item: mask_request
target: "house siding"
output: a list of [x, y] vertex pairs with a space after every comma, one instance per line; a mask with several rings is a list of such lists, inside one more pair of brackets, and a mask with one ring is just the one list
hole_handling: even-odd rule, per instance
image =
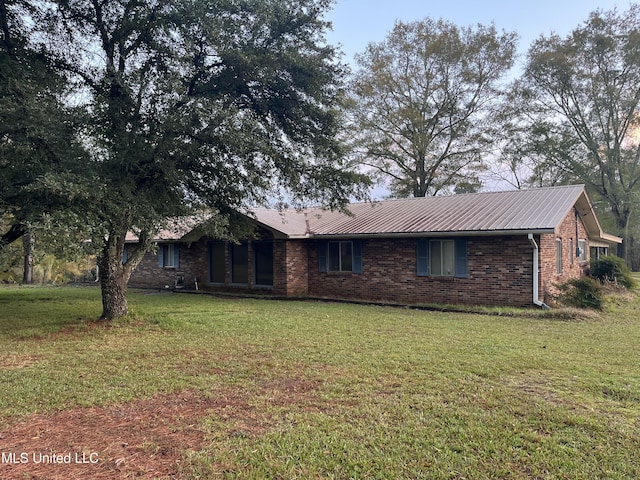
[[277, 288], [274, 284], [274, 294], [289, 296], [302, 296], [308, 294], [308, 249], [306, 243], [299, 241], [278, 241], [274, 259], [275, 265], [274, 267], [278, 273], [277, 278]]
[[367, 239], [362, 242], [363, 274], [328, 272], [320, 272], [318, 266], [318, 242], [313, 242], [309, 257], [309, 295], [315, 297], [368, 300], [382, 302], [410, 304], [430, 303], [528, 306], [532, 304], [532, 248], [527, 238], [522, 236], [501, 237], [467, 237], [468, 273], [467, 278], [451, 277], [419, 276], [417, 272], [417, 238], [383, 239]]
[[[575, 216], [573, 210], [562, 221], [555, 234], [549, 234], [541, 235], [538, 240], [540, 255], [540, 297], [547, 303], [553, 303], [554, 298], [559, 292], [557, 285], [564, 283], [573, 278], [578, 278], [584, 275], [589, 265], [589, 255], [590, 249], [587, 232], [583, 221]], [[576, 249], [579, 240], [586, 240], [586, 260], [582, 262], [576, 256]], [[556, 244], [559, 239], [562, 245], [562, 273], [557, 274], [556, 257]], [[578, 233], [578, 238], [576, 238], [576, 224]]]
[[146, 253], [138, 267], [134, 271], [129, 282], [130, 287], [147, 288], [170, 289], [174, 288], [177, 273], [184, 274], [185, 288], [194, 288], [197, 281], [199, 286], [207, 282], [207, 260], [206, 241], [203, 239], [193, 244], [175, 243], [177, 249], [179, 247], [179, 264], [177, 268], [169, 267], [159, 267], [157, 254], [152, 252]]
[[[253, 293], [265, 293], [277, 295], [293, 295], [306, 293], [306, 286], [303, 281], [298, 278], [289, 279], [286, 271], [290, 270], [295, 275], [301, 275], [301, 270], [289, 267], [293, 260], [287, 260], [287, 252], [291, 248], [283, 241], [274, 241], [274, 257], [273, 286], [254, 286], [254, 267], [252, 241], [248, 245], [248, 284], [235, 284], [231, 283], [230, 258], [228, 244], [225, 249], [225, 260], [224, 283], [214, 283], [210, 282], [208, 245], [211, 239], [203, 238], [197, 242], [189, 244], [183, 243], [177, 243], [180, 249], [180, 263], [178, 268], [162, 268], [158, 266], [157, 254], [148, 252], [138, 267], [132, 274], [129, 285], [137, 288], [174, 288], [176, 273], [184, 274], [186, 289], [195, 289], [197, 281], [197, 290], [218, 292]], [[295, 290], [297, 285], [304, 285], [304, 290], [299, 292]]]
[[[173, 288], [177, 271], [185, 275], [185, 288], [194, 288], [196, 280], [200, 290], [212, 291], [261, 293], [287, 297], [302, 296], [332, 299], [346, 299], [407, 304], [448, 304], [499, 305], [525, 307], [533, 305], [533, 248], [526, 235], [466, 237], [467, 249], [467, 277], [442, 277], [417, 275], [417, 252], [418, 238], [370, 238], [361, 240], [362, 273], [320, 271], [318, 251], [320, 247], [326, 248], [326, 242], [306, 239], [292, 240], [275, 239], [273, 245], [274, 251], [273, 288], [252, 286], [253, 276], [252, 248], [249, 242], [249, 285], [232, 285], [230, 279], [228, 249], [225, 249], [225, 284], [213, 284], [209, 282], [208, 261], [208, 239], [203, 239], [191, 244], [180, 243], [180, 268], [159, 268], [156, 254], [148, 253], [133, 274], [129, 285], [136, 287], [159, 288]], [[587, 232], [584, 224], [572, 211], [563, 220], [555, 233], [533, 236], [539, 247], [539, 297], [549, 304], [557, 292], [557, 284], [583, 275], [588, 262], [580, 262], [574, 253], [580, 239], [587, 240]], [[556, 243], [559, 238], [563, 244], [562, 273], [556, 273]], [[587, 241], [587, 256], [590, 249]]]

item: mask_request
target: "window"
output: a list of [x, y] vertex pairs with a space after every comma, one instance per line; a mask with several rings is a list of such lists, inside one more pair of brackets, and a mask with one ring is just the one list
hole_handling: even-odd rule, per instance
[[418, 239], [416, 247], [417, 253], [417, 276], [428, 276], [455, 277], [464, 278], [468, 277], [468, 241], [464, 238], [456, 239]]
[[231, 282], [238, 284], [248, 284], [249, 277], [248, 260], [248, 244], [244, 242], [240, 244], [231, 244], [230, 248], [231, 274]]
[[170, 243], [158, 245], [158, 266], [162, 268], [179, 268], [179, 249], [178, 245]]
[[209, 281], [212, 283], [225, 283], [225, 243], [221, 241], [209, 243]]
[[318, 246], [319, 272], [348, 272], [358, 274], [363, 273], [362, 248], [362, 241], [358, 240], [350, 241], [319, 241]]
[[351, 241], [334, 241], [329, 242], [328, 253], [329, 271], [338, 272], [352, 272], [353, 256], [353, 246]]
[[587, 241], [585, 240], [580, 240], [578, 241], [579, 251], [579, 259], [582, 263], [587, 261]]
[[556, 273], [559, 275], [563, 273], [563, 264], [562, 243], [562, 239], [558, 238], [557, 240], [556, 238]]
[[273, 242], [265, 241], [253, 243], [254, 266], [255, 282], [256, 285], [265, 286], [273, 286], [274, 280], [274, 275], [273, 262], [274, 258], [273, 251]]
[[455, 267], [455, 245], [453, 240], [431, 240], [429, 245], [430, 249], [430, 257], [429, 267], [432, 276], [453, 276]]
[[[593, 247], [593, 246], [589, 248], [590, 255], [588, 256], [593, 259], [599, 259], [603, 256], [605, 256], [609, 255], [609, 249], [606, 247]], [[586, 256], [586, 252], [585, 253], [585, 258]], [[586, 245], [586, 240], [585, 243]], [[586, 262], [586, 257], [585, 260]], [[586, 246], [585, 249], [586, 250]]]
[[228, 243], [221, 241], [213, 241], [208, 244], [209, 283], [223, 284], [230, 280], [232, 284], [248, 285], [250, 272], [249, 264], [253, 265], [253, 284], [261, 286], [273, 286], [274, 281], [273, 252], [273, 241], [263, 241], [252, 243], [252, 260], [249, 255], [249, 244], [245, 242], [238, 244]]

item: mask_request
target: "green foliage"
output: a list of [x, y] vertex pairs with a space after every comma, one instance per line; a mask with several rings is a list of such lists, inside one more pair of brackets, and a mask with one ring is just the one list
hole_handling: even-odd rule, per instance
[[[0, 249], [0, 283], [18, 283], [22, 280], [23, 257], [22, 242], [14, 242]], [[3, 224], [0, 221], [0, 226]]]
[[[20, 191], [25, 197], [12, 202], [21, 208], [32, 198], [49, 195], [52, 206], [59, 200], [70, 214], [62, 220], [75, 224], [78, 217], [98, 251], [106, 319], [126, 312], [126, 282], [150, 244], [153, 234], [171, 219], [207, 210], [227, 217], [234, 211], [266, 204], [274, 199], [297, 206], [310, 201], [342, 209], [351, 197], [365, 198], [369, 180], [347, 165], [337, 135], [342, 126], [338, 106], [344, 92], [345, 67], [338, 63], [336, 50], [325, 43], [324, 34], [329, 25], [322, 17], [331, 4], [329, 0], [218, 1], [214, 0], [159, 2], [152, 0], [101, 2], [47, 0], [40, 2], [9, 2], [16, 7], [10, 18], [18, 23], [17, 33], [30, 29], [28, 52], [37, 51], [44, 64], [41, 69], [29, 54], [14, 62], [50, 75], [63, 90], [58, 95], [38, 96], [49, 92], [44, 87], [24, 93], [34, 111], [47, 121], [37, 125], [39, 132], [71, 131], [75, 136], [54, 145], [69, 146], [79, 139], [86, 150], [73, 154], [64, 148], [60, 156], [54, 148], [33, 150], [40, 156], [53, 152], [29, 171], [13, 165], [0, 171], [0, 183], [10, 185], [27, 172], [39, 180]], [[141, 248], [132, 252], [124, 266], [121, 261], [126, 231], [134, 231], [141, 240]], [[15, 137], [21, 142], [3, 142], [0, 146], [22, 145], [25, 163], [31, 160], [32, 138]], [[64, 95], [74, 103], [74, 109], [63, 109], [57, 100]], [[0, 109], [0, 128], [14, 123], [5, 121]], [[72, 113], [73, 129], [69, 130], [66, 113]], [[0, 150], [0, 168], [8, 165], [3, 154]], [[13, 71], [1, 64], [0, 74]]]
[[575, 278], [557, 286], [561, 293], [557, 299], [563, 304], [570, 307], [585, 308], [600, 310], [603, 308], [603, 303], [604, 299], [601, 285], [597, 280], [587, 277]]
[[[25, 254], [25, 239], [30, 237], [33, 241], [33, 250], [31, 254], [33, 269], [31, 283], [42, 284], [54, 283], [59, 284], [71, 281], [93, 281], [95, 277], [95, 253], [89, 244], [83, 241], [85, 230], [78, 225], [79, 221], [77, 217], [72, 219], [69, 211], [58, 211], [51, 215], [42, 215], [40, 221], [30, 225], [29, 235], [19, 237], [18, 241], [12, 242], [0, 249], [0, 283], [19, 283], [30, 280], [23, 278]], [[14, 221], [14, 217], [6, 217], [3, 221], [0, 217], [0, 231], [5, 231]], [[71, 224], [76, 223], [77, 229]]]
[[353, 127], [354, 147], [358, 162], [374, 169], [378, 178], [391, 183], [392, 195], [401, 197], [433, 195], [453, 191], [458, 184], [461, 191], [478, 191], [480, 171], [484, 168], [483, 157], [490, 149], [495, 127], [493, 109], [500, 94], [501, 80], [514, 62], [516, 33], [499, 32], [492, 26], [460, 27], [442, 20], [427, 19], [410, 23], [397, 22], [384, 42], [369, 44], [365, 52], [357, 57], [359, 68], [352, 83], [349, 112]]
[[0, 212], [2, 220], [11, 219], [0, 231], [0, 250], [17, 240], [32, 226], [42, 222], [45, 215], [60, 214], [81, 199], [85, 210], [88, 189], [83, 187], [88, 183], [85, 159], [77, 133], [73, 109], [64, 104], [65, 82], [60, 71], [55, 67], [53, 59], [32, 43], [31, 30], [34, 24], [36, 12], [44, 3], [17, 0], [0, 2], [0, 107]]
[[554, 34], [541, 37], [530, 47], [524, 76], [515, 84], [514, 95], [509, 97], [505, 115], [512, 119], [509, 137], [505, 142], [510, 151], [506, 152], [514, 172], [525, 170], [532, 174], [528, 182], [536, 186], [563, 183], [585, 183], [593, 195], [601, 197], [615, 220], [615, 233], [628, 239], [631, 224], [636, 218], [633, 213], [640, 198], [640, 171], [637, 167], [640, 148], [636, 134], [640, 101], [640, 5], [634, 3], [626, 10], [594, 11], [586, 21], [564, 38]]
[[596, 259], [592, 259], [590, 265], [590, 275], [602, 282], [614, 282], [628, 289], [634, 289], [637, 283], [625, 261], [619, 257], [613, 255], [609, 255]]

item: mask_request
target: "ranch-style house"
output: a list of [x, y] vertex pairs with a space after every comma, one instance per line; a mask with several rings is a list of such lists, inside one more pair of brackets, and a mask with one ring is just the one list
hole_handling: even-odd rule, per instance
[[[146, 255], [130, 279], [130, 286], [163, 289], [194, 289], [209, 291], [261, 294], [275, 296], [351, 300], [399, 304], [457, 304], [523, 306], [544, 306], [556, 291], [554, 285], [584, 274], [590, 258], [611, 252], [623, 239], [603, 232], [583, 185], [396, 200], [350, 204], [348, 214], [315, 208], [288, 211], [257, 209], [247, 214], [257, 233], [249, 241], [229, 242], [198, 235], [198, 225], [159, 233], [156, 239], [158, 251]], [[129, 237], [128, 243], [135, 243], [135, 237]]]

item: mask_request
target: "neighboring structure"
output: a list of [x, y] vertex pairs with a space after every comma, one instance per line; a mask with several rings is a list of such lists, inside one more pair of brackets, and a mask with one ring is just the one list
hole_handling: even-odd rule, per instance
[[158, 254], [147, 254], [130, 279], [130, 286], [160, 288], [196, 288], [201, 290], [262, 293], [277, 296], [360, 300], [406, 304], [466, 304], [524, 306], [540, 305], [555, 292], [554, 285], [582, 275], [592, 255], [600, 255], [623, 240], [602, 231], [583, 185], [511, 191], [395, 200], [350, 205], [351, 215], [318, 209], [300, 211], [254, 210], [252, 218], [256, 226], [257, 238], [236, 244], [198, 236], [191, 227], [175, 233], [164, 232], [158, 239]]

